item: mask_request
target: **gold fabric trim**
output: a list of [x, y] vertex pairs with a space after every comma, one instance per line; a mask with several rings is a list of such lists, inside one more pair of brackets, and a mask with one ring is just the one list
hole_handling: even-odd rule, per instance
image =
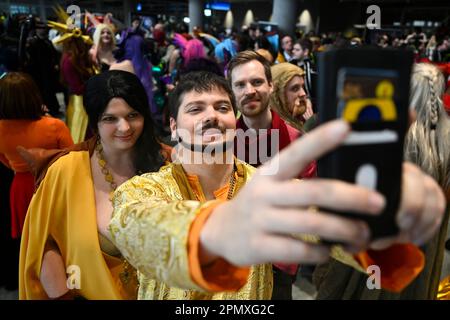
[[[331, 257], [346, 265], [350, 266], [358, 271], [366, 274], [366, 272], [353, 256], [353, 255], [345, 251], [342, 246], [338, 245], [332, 245], [331, 248]], [[320, 242], [320, 238], [318, 236], [306, 234], [300, 235], [294, 235], [294, 237], [303, 241], [306, 242], [317, 244]]]
[[450, 276], [441, 281], [439, 285], [437, 297], [438, 300], [450, 300]]
[[[139, 288], [138, 299], [270, 299], [272, 291], [272, 269], [271, 264], [252, 266], [247, 284], [237, 292], [211, 293], [205, 292], [190, 278], [187, 250], [189, 227], [202, 207], [212, 202], [202, 203], [184, 198], [189, 192], [185, 185], [182, 192], [173, 175], [179, 175], [179, 168], [175, 169], [175, 163], [163, 167], [156, 173], [150, 173], [135, 177], [120, 186], [115, 193], [113, 198], [114, 210], [110, 225], [110, 230], [113, 241], [125, 257], [139, 272]], [[256, 169], [242, 162], [237, 161], [238, 175], [243, 178], [238, 180], [238, 186], [243, 185]]]

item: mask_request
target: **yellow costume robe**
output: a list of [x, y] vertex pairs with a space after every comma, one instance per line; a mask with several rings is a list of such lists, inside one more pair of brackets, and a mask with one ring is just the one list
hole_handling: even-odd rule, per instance
[[99, 243], [96, 215], [94, 188], [91, 174], [89, 150], [83, 151], [73, 151], [61, 157], [50, 166], [44, 178], [38, 188], [30, 204], [24, 226], [23, 231], [20, 254], [19, 279], [19, 299], [48, 299], [39, 279], [44, 251], [47, 239], [53, 239], [60, 251], [65, 265], [69, 272], [76, 272], [69, 276], [77, 294], [87, 299], [136, 299], [137, 283], [130, 277], [124, 283], [119, 279], [127, 266], [122, 258], [110, 256], [102, 252]]
[[79, 143], [84, 141], [86, 132], [88, 125], [88, 117], [85, 111], [83, 104], [83, 95], [78, 95], [73, 94], [69, 96], [69, 102], [67, 106], [66, 119], [67, 125], [70, 131], [75, 144]]
[[[139, 282], [138, 299], [155, 299], [159, 300], [182, 299], [271, 299], [273, 283], [272, 265], [268, 264], [252, 266], [246, 283], [238, 292], [225, 292], [213, 293], [207, 292], [192, 280], [190, 273], [188, 255], [188, 242], [190, 226], [200, 211], [216, 201], [210, 201], [200, 203], [190, 187], [188, 180], [180, 164], [172, 163], [163, 167], [156, 173], [150, 173], [135, 177], [122, 184], [116, 191], [114, 195], [114, 211], [109, 227], [115, 244], [131, 264], [138, 270]], [[237, 175], [235, 195], [244, 184], [248, 181], [256, 169], [241, 161], [235, 160]], [[361, 271], [365, 272], [352, 256], [346, 253], [338, 247], [332, 249], [333, 257]]]
[[[110, 223], [110, 230], [115, 244], [131, 264], [138, 270], [139, 282], [138, 299], [153, 299], [160, 300], [183, 299], [270, 299], [272, 290], [272, 269], [271, 265], [252, 266], [247, 284], [237, 292], [207, 293], [191, 279], [188, 264], [188, 255], [187, 248], [189, 228], [202, 206], [207, 206], [211, 201], [202, 204], [198, 201], [192, 201], [194, 197], [180, 164], [171, 163], [163, 167], [156, 173], [150, 173], [134, 177], [123, 184], [115, 191], [113, 216]], [[236, 192], [246, 182], [255, 169], [237, 160], [236, 164], [238, 175], [236, 183]]]

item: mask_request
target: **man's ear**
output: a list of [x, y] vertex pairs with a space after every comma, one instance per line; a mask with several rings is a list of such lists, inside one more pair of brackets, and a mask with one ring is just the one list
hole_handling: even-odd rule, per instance
[[172, 140], [175, 140], [177, 136], [176, 129], [177, 129], [176, 120], [172, 117], [170, 117], [170, 124], [171, 136]]
[[268, 82], [270, 89], [269, 88], [269, 93], [272, 94], [274, 89], [273, 82], [273, 81], [269, 82]]
[[417, 114], [414, 108], [410, 108], [409, 113], [409, 123], [408, 128], [415, 120], [416, 122]]

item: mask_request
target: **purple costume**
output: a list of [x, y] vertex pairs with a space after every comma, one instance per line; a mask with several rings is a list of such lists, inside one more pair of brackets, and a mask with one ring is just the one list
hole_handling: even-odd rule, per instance
[[148, 97], [150, 111], [155, 120], [156, 120], [158, 112], [156, 105], [153, 100], [152, 66], [147, 60], [144, 55], [144, 39], [142, 33], [134, 30], [130, 28], [130, 29], [123, 31], [121, 36], [121, 40], [119, 44], [120, 49], [116, 57], [119, 62], [126, 60], [130, 60], [134, 68], [135, 72], [145, 89]]

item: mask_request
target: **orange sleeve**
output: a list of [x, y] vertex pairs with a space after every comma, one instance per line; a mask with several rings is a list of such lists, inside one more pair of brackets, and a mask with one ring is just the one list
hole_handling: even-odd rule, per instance
[[395, 292], [400, 292], [413, 281], [424, 268], [425, 258], [423, 252], [416, 246], [412, 244], [395, 244], [388, 248], [383, 250], [369, 250], [355, 255], [355, 259], [359, 262], [361, 266], [365, 269], [372, 265], [375, 265], [379, 267], [381, 272], [381, 287], [384, 289]]
[[58, 147], [62, 149], [65, 148], [72, 146], [74, 143], [72, 138], [70, 132], [69, 128], [61, 121], [61, 123], [58, 123], [60, 128], [59, 127], [59, 132], [58, 137], [59, 135]]
[[247, 281], [250, 271], [250, 267], [237, 267], [232, 265], [222, 258], [219, 258], [209, 265], [203, 268], [200, 264], [199, 253], [200, 233], [206, 221], [215, 208], [224, 201], [217, 200], [205, 207], [201, 208], [199, 213], [191, 225], [188, 237], [188, 254], [189, 268], [191, 277], [195, 283], [206, 290], [211, 292], [230, 291], [238, 291]]

